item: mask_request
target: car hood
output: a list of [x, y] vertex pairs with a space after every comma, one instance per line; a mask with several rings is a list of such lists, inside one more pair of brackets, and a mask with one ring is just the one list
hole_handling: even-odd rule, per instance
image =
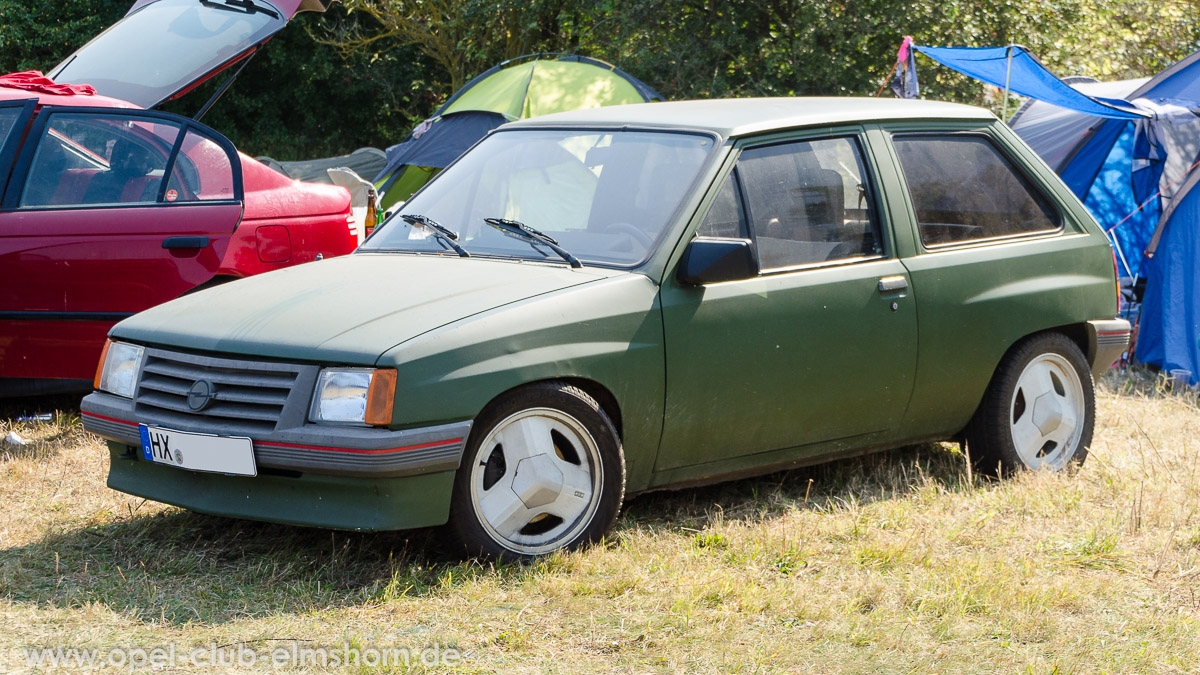
[[247, 55], [284, 27], [295, 14], [305, 11], [323, 11], [334, 0], [214, 0], [210, 2], [195, 0], [138, 0], [125, 17], [94, 38], [56, 67], [50, 76], [58, 82], [93, 85], [99, 93], [149, 109], [198, 85]]
[[535, 296], [621, 274], [615, 271], [596, 268], [574, 270], [565, 265], [470, 258], [377, 253], [360, 253], [303, 265], [244, 279], [183, 297], [126, 319], [113, 329], [112, 337], [152, 345], [298, 361], [371, 365], [387, 350], [429, 331], [479, 313]]

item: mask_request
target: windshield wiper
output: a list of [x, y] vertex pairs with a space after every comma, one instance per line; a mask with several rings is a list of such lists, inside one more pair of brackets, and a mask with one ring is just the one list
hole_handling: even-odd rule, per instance
[[470, 254], [461, 246], [456, 242], [459, 238], [459, 234], [452, 230], [441, 225], [435, 221], [425, 216], [417, 214], [406, 214], [399, 217], [403, 220], [411, 225], [424, 227], [432, 232], [434, 236], [458, 253], [460, 257], [470, 257]]
[[582, 268], [583, 264], [580, 260], [560, 246], [556, 240], [541, 232], [518, 221], [499, 218], [484, 218], [486, 223], [505, 233], [513, 234], [531, 244], [536, 249], [536, 244], [541, 244], [547, 246], [570, 264], [572, 268]]
[[271, 8], [258, 5], [252, 0], [201, 0], [202, 5], [219, 9], [241, 13], [249, 15], [258, 13], [265, 14], [277, 20], [281, 18], [279, 14]]

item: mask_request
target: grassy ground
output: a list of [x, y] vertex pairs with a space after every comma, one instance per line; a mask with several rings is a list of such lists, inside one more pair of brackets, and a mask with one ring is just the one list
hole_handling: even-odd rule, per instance
[[1100, 391], [1096, 438], [1087, 465], [1074, 475], [1029, 475], [997, 484], [974, 477], [953, 445], [928, 446], [708, 488], [645, 496], [632, 501], [608, 544], [528, 566], [493, 567], [455, 560], [437, 549], [437, 532], [355, 535], [199, 516], [115, 493], [105, 488], [106, 454], [99, 441], [81, 431], [75, 412], [61, 413], [51, 422], [17, 422], [11, 405], [0, 433], [14, 429], [36, 440], [32, 446], [0, 449], [0, 668], [24, 669], [21, 649], [32, 646], [205, 648], [242, 642], [256, 647], [299, 644], [459, 649], [462, 672], [576, 672], [605, 669], [620, 672], [1195, 672], [1200, 666], [1200, 415], [1195, 396], [1173, 394], [1149, 380], [1110, 383]]

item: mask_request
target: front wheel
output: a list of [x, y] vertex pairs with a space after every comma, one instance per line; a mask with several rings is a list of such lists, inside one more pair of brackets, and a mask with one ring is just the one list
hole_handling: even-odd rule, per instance
[[561, 549], [574, 549], [599, 540], [615, 520], [623, 501], [625, 470], [620, 442], [612, 422], [595, 400], [579, 388], [559, 383], [547, 383], [524, 387], [501, 398], [476, 419], [455, 483], [449, 526], [469, 554], [504, 560], [525, 560]]
[[968, 447], [977, 466], [985, 472], [1004, 474], [1022, 470], [1040, 470], [1059, 471], [1084, 461], [1092, 438], [1095, 413], [1094, 388], [1088, 365], [1078, 346], [1063, 334], [1048, 333], [1029, 338], [1011, 351], [1001, 363], [967, 432]]

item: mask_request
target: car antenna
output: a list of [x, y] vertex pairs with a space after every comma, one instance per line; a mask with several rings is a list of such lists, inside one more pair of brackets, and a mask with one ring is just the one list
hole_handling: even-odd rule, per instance
[[235, 72], [229, 77], [225, 81], [220, 87], [198, 112], [193, 118], [197, 123], [208, 112], [228, 89], [258, 52], [261, 46], [261, 43], [252, 50], [244, 59]]

